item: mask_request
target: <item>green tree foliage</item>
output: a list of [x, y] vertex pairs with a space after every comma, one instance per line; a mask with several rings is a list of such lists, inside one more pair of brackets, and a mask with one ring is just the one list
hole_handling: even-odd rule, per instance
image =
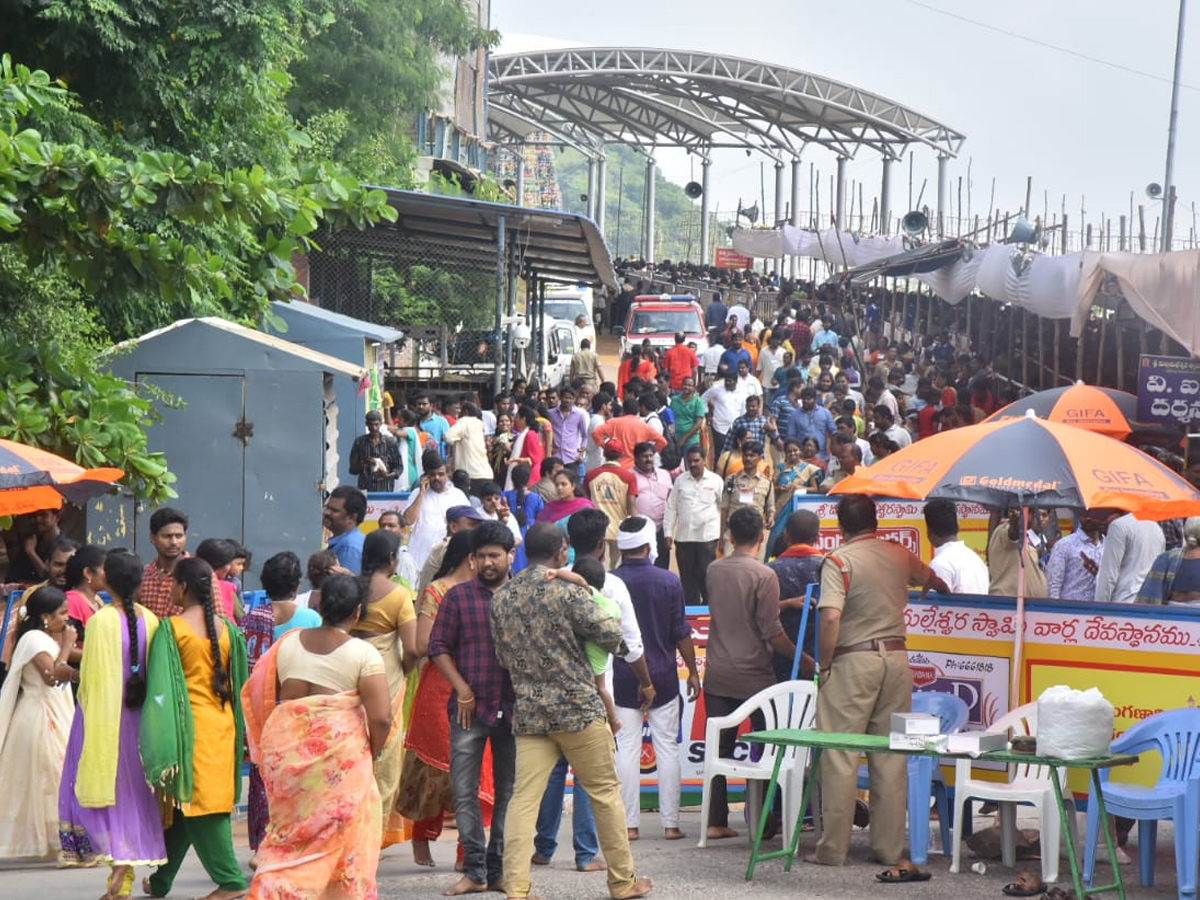
[[[294, 257], [311, 249], [318, 227], [361, 227], [395, 216], [382, 193], [360, 189], [361, 181], [410, 186], [413, 149], [404, 136], [416, 112], [436, 106], [442, 54], [484, 47], [496, 39], [455, 0], [0, 0], [4, 58], [0, 68], [0, 313], [12, 345], [34, 354], [0, 375], [0, 391], [15, 407], [1, 412], [9, 432], [92, 465], [101, 459], [130, 470], [142, 495], [161, 499], [169, 489], [169, 473], [144, 454], [148, 407], [124, 386], [94, 374], [97, 349], [191, 315], [221, 315], [249, 322], [268, 314], [270, 301], [295, 296]], [[123, 419], [101, 401], [106, 397], [129, 414]]]
[[160, 503], [174, 496], [175, 476], [169, 472], [163, 454], [147, 452], [146, 429], [154, 420], [154, 407], [150, 398], [142, 395], [123, 380], [97, 369], [93, 360], [83, 360], [72, 344], [46, 340], [34, 347], [6, 334], [0, 340], [0, 437], [49, 450], [89, 468], [114, 465], [127, 472], [123, 487], [149, 502]]
[[[47, 338], [91, 338], [95, 322], [70, 302], [76, 291], [88, 296], [111, 333], [119, 333], [155, 310], [130, 304], [137, 296], [167, 309], [219, 312], [247, 318], [266, 313], [271, 299], [290, 298], [296, 288], [292, 254], [308, 250], [319, 223], [361, 226], [396, 217], [383, 192], [362, 190], [355, 181], [323, 165], [311, 169], [306, 180], [278, 180], [259, 168], [221, 170], [207, 162], [170, 152], [148, 151], [128, 159], [76, 144], [51, 142], [24, 124], [30, 115], [56, 107], [62, 111], [70, 98], [42, 72], [15, 65], [7, 55], [0, 58], [0, 242], [0, 289], [6, 289], [1, 303], [13, 313], [1, 352], [7, 366], [0, 370], [0, 434], [62, 452], [91, 467], [106, 462], [126, 467], [142, 496], [164, 499], [172, 479], [164, 464], [145, 452], [149, 402], [119, 380], [96, 372], [92, 358]], [[24, 286], [58, 303], [59, 315], [51, 328], [40, 327], [42, 312], [15, 301]], [[169, 234], [220, 228], [225, 237], [218, 246]], [[24, 314], [30, 329], [23, 340], [19, 328]], [[156, 219], [162, 224], [154, 230], [142, 224]]]
[[111, 140], [142, 149], [165, 149], [198, 156], [220, 167], [260, 165], [275, 171], [291, 162], [294, 126], [282, 101], [290, 85], [286, 67], [301, 55], [305, 38], [325, 27], [333, 20], [333, 0], [23, 0], [0, 0], [0, 21], [4, 21], [4, 50], [22, 63], [42, 69], [73, 90], [82, 109]]
[[493, 273], [472, 269], [456, 272], [441, 268], [422, 265], [413, 265], [405, 270], [388, 267], [377, 267], [372, 270], [371, 288], [378, 320], [399, 327], [435, 326], [445, 323], [454, 326], [460, 319], [466, 331], [490, 329], [494, 326], [494, 299], [496, 295], [496, 279]]
[[[35, 267], [56, 268], [88, 291], [109, 331], [118, 336], [162, 316], [162, 308], [180, 313], [225, 313], [248, 320], [266, 312], [272, 299], [289, 299], [296, 287], [292, 256], [311, 247], [310, 237], [320, 222], [360, 227], [395, 215], [383, 192], [362, 190], [354, 180], [325, 165], [314, 165], [297, 180], [275, 178], [259, 168], [220, 170], [211, 163], [167, 151], [144, 152], [129, 160], [83, 146], [48, 142], [34, 129], [20, 127], [24, 117], [61, 101], [62, 93], [43, 72], [32, 72], [4, 57], [0, 64], [0, 233], [7, 233]], [[220, 236], [211, 242], [202, 239], [206, 231]], [[130, 302], [135, 296], [144, 300], [140, 308]]]
[[332, 0], [334, 7], [331, 24], [306, 42], [304, 56], [291, 65], [296, 87], [289, 95], [290, 110], [306, 129], [320, 129], [328, 143], [328, 151], [364, 181], [398, 187], [408, 187], [414, 151], [408, 136], [417, 114], [437, 105], [439, 87], [448, 70], [445, 57], [477, 53], [498, 41], [498, 34], [476, 21], [464, 0]]

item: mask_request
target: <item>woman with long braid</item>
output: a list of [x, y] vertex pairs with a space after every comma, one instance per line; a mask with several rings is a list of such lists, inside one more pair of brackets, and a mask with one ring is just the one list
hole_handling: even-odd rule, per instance
[[80, 672], [79, 703], [71, 729], [59, 798], [60, 836], [64, 860], [82, 864], [106, 860], [112, 868], [104, 900], [123, 900], [131, 895], [135, 866], [162, 866], [167, 860], [159, 808], [153, 791], [146, 783], [139, 751], [139, 729], [146, 692], [146, 651], [159, 626], [158, 617], [133, 601], [143, 577], [143, 563], [129, 552], [115, 552], [102, 557], [102, 567], [91, 573], [91, 587], [97, 591], [107, 589], [113, 601], [90, 616]]
[[240, 791], [240, 772], [244, 727], [239, 697], [247, 675], [245, 637], [230, 619], [216, 614], [214, 575], [208, 563], [196, 557], [179, 560], [173, 571], [172, 599], [182, 610], [180, 614], [163, 620], [150, 647], [148, 689], [156, 701], [143, 707], [141, 743], [146, 779], [163, 797], [168, 813], [165, 837], [167, 862], [142, 883], [147, 895], [166, 897], [188, 849], [194, 846], [203, 866], [218, 887], [203, 900], [236, 900], [246, 895], [249, 885], [235, 857], [232, 839], [231, 815]]
[[361, 578], [363, 593], [368, 604], [352, 635], [365, 640], [379, 651], [384, 663], [393, 709], [396, 735], [387, 745], [376, 761], [375, 771], [383, 812], [382, 846], [407, 841], [411, 836], [411, 822], [395, 812], [395, 805], [400, 786], [403, 755], [403, 708], [407, 685], [406, 675], [416, 670], [416, 615], [412, 592], [406, 587], [391, 581], [399, 562], [400, 541], [395, 533], [380, 529], [368, 534], [363, 545]]

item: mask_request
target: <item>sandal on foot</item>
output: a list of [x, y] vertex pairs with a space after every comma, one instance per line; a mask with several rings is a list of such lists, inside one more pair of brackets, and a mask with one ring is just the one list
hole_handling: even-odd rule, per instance
[[930, 880], [933, 876], [930, 872], [898, 865], [884, 870], [876, 875], [876, 880], [881, 883], [889, 884], [915, 882], [922, 882]]
[[1040, 895], [1046, 891], [1046, 886], [1040, 876], [1033, 872], [1023, 872], [1012, 882], [1003, 886], [1002, 891], [1006, 896], [1021, 897], [1028, 897]]

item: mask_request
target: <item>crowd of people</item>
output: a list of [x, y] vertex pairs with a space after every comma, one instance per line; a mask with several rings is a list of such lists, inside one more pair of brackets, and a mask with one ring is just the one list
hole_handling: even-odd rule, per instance
[[[207, 899], [320, 895], [334, 883], [345, 897], [373, 897], [380, 851], [409, 841], [415, 865], [434, 866], [430, 847], [452, 815], [458, 833], [457, 877], [446, 895], [501, 890], [514, 899], [530, 896], [532, 866], [548, 864], [556, 851], [566, 772], [575, 770], [573, 861], [580, 872], [604, 871], [615, 900], [644, 896], [653, 884], [636, 870], [630, 844], [641, 837], [640, 774], [643, 722], [654, 744], [663, 839], [680, 840], [680, 695], [724, 715], [771, 683], [814, 676], [820, 642], [822, 727], [866, 731], [880, 708], [905, 707], [911, 690], [902, 614], [910, 584], [959, 593], [1012, 594], [1023, 565], [1027, 595], [1120, 602], [1200, 603], [1200, 518], [1158, 526], [1107, 510], [1089, 510], [1066, 538], [1051, 515], [1017, 509], [995, 516], [986, 562], [959, 539], [955, 505], [930, 500], [924, 514], [935, 557], [929, 566], [877, 536], [870, 498], [848, 495], [837, 506], [844, 545], [826, 555], [812, 511], [790, 512], [795, 493], [821, 492], [915, 440], [982, 419], [999, 403], [985, 360], [959, 355], [945, 335], [916, 352], [860, 329], [845, 311], [786, 292], [770, 322], [738, 303], [709, 305], [710, 347], [699, 355], [680, 334], [669, 349], [635, 346], [609, 379], [589, 345], [566, 383], [539, 387], [516, 381], [484, 410], [476, 395], [414, 395], [370, 413], [349, 457], [358, 486], [339, 485], [325, 501], [326, 547], [274, 554], [257, 571], [265, 599], [242, 590], [252, 553], [234, 540], [206, 536], [190, 554], [187, 514], [161, 508], [149, 518], [150, 561], [119, 547], [79, 545], [63, 535], [54, 509], [26, 516], [8, 550], [9, 635], [0, 703], [0, 791], [12, 815], [0, 817], [0, 857], [56, 856], [64, 865], [109, 865], [105, 900], [130, 896], [137, 866], [153, 868], [141, 885], [149, 896], [166, 896], [190, 848], [216, 886]], [[844, 863], [852, 817], [855, 761], [830, 756], [822, 772], [826, 827], [814, 861]], [[903, 803], [885, 790], [872, 793], [872, 847], [881, 861], [903, 868]], [[247, 756], [250, 878], [238, 864], [231, 825]], [[702, 684], [684, 606], [701, 603], [712, 613]], [[710, 840], [732, 836], [724, 783], [717, 779], [705, 832]], [[365, 530], [368, 490], [409, 492]], [[801, 634], [808, 585], [820, 581], [821, 604]], [[904, 776], [873, 763], [872, 782], [890, 785]], [[730, 754], [737, 734], [729, 729], [714, 752]]]

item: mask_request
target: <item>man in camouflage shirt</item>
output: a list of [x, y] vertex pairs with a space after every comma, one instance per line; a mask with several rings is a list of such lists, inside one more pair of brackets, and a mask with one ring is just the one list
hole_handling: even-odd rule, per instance
[[509, 671], [516, 697], [513, 718], [517, 749], [516, 778], [505, 824], [504, 870], [507, 897], [528, 898], [537, 815], [551, 772], [563, 754], [592, 802], [601, 849], [608, 864], [608, 888], [614, 900], [642, 897], [653, 887], [649, 879], [635, 876], [615, 766], [613, 736], [582, 642], [591, 640], [615, 654], [625, 651], [620, 624], [593, 600], [591, 590], [558, 578], [547, 579], [547, 570], [564, 566], [568, 554], [564, 532], [555, 525], [540, 522], [527, 532], [524, 544], [530, 566], [493, 595], [491, 613], [493, 638], [500, 665]]

